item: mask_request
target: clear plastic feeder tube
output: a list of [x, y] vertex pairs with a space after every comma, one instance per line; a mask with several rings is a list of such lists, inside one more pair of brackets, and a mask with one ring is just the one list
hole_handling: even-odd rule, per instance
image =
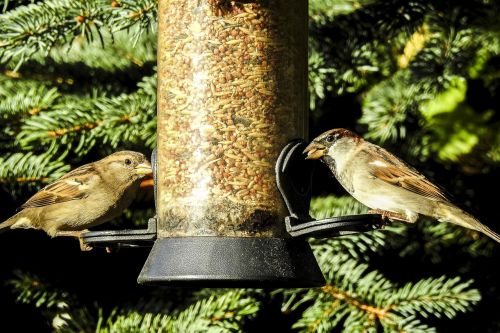
[[194, 0], [159, 0], [158, 89], [158, 203], [159, 237], [193, 236], [282, 236], [285, 206], [276, 186], [274, 167], [280, 151], [286, 143], [293, 139], [306, 137], [307, 122], [307, 1], [272, 0], [254, 1]]

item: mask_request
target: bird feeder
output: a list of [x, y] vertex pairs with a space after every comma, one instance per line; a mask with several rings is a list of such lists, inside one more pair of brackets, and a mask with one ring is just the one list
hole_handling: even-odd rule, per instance
[[324, 280], [305, 237], [311, 235], [329, 236], [371, 229], [377, 216], [370, 215], [316, 222], [309, 215], [311, 164], [301, 155], [307, 135], [307, 25], [308, 10], [307, 1], [270, 0], [266, 1], [188, 0], [174, 1], [159, 0], [157, 155], [154, 159], [156, 215], [146, 231], [96, 232], [87, 234], [86, 239], [89, 243], [126, 242], [137, 236], [136, 241], [155, 241], [151, 252], [138, 279], [139, 283], [151, 284], [260, 287], [287, 286], [302, 287], [323, 285]]
[[[168, 279], [175, 280], [207, 279], [231, 283], [244, 280], [273, 281], [280, 278], [296, 279], [295, 273], [283, 271], [283, 254], [276, 251], [288, 251], [283, 221], [286, 215], [286, 208], [276, 186], [274, 167], [281, 149], [290, 140], [305, 137], [307, 125], [307, 2], [282, 0], [237, 2], [221, 0], [183, 0], [178, 2], [164, 1], [159, 2], [158, 89], [158, 239], [153, 251], [170, 256], [169, 264], [159, 271], [155, 257], [150, 257], [141, 279], [145, 282]], [[309, 275], [305, 271], [300, 281]], [[309, 253], [310, 261], [315, 261]]]

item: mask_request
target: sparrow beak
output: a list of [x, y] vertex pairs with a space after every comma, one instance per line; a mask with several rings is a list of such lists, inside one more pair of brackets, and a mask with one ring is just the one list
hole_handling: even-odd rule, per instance
[[152, 173], [152, 168], [150, 162], [147, 161], [137, 165], [135, 168], [137, 174], [142, 175], [151, 175]]
[[321, 158], [325, 153], [326, 148], [327, 147], [322, 144], [313, 141], [307, 146], [303, 152], [305, 154], [307, 153], [306, 159], [313, 160]]

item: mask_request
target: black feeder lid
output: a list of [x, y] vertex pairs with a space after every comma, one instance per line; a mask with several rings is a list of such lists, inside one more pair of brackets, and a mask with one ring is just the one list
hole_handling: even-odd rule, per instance
[[314, 287], [324, 285], [325, 281], [309, 245], [305, 239], [289, 238], [223, 237], [201, 237], [177, 237], [157, 239], [145, 264], [138, 278], [138, 283], [152, 285], [180, 286], [229, 287], [261, 288], [268, 287]]

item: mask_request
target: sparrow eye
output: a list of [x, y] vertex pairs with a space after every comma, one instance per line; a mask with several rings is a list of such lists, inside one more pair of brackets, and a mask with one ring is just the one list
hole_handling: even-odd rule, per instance
[[330, 135], [326, 137], [325, 140], [325, 141], [330, 143], [334, 141], [334, 139], [335, 139], [333, 135]]
[[129, 159], [125, 159], [125, 161], [124, 161], [126, 165], [129, 165], [133, 162]]

